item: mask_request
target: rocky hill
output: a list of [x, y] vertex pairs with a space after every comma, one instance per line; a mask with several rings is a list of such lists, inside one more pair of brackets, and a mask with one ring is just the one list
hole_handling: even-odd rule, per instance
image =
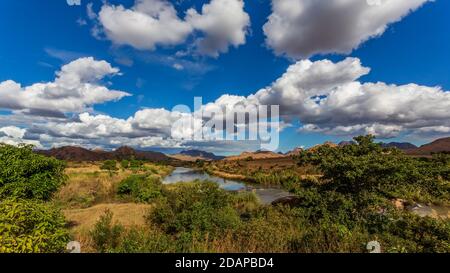
[[400, 142], [391, 142], [389, 143], [381, 143], [381, 146], [384, 148], [397, 148], [401, 150], [408, 150], [415, 149], [418, 147], [413, 144], [406, 142], [398, 143]]
[[425, 155], [430, 155], [434, 153], [449, 152], [450, 154], [450, 137], [446, 137], [448, 138], [442, 138], [434, 141], [430, 143], [417, 148], [406, 150], [405, 152], [410, 155], [418, 155], [416, 156]]
[[64, 146], [66, 147], [55, 148], [48, 150], [39, 150], [35, 152], [48, 156], [51, 156], [61, 160], [81, 162], [84, 161], [100, 161], [112, 159], [118, 160], [129, 159], [135, 158], [133, 159], [152, 161], [165, 161], [170, 159], [162, 153], [147, 151], [138, 151], [130, 147], [121, 147], [113, 151], [105, 151], [97, 149], [95, 150], [89, 150], [81, 147], [73, 146]]
[[180, 154], [170, 155], [171, 158], [177, 159], [183, 161], [193, 161], [200, 160], [211, 161], [224, 159], [226, 157], [220, 156], [218, 156], [212, 153], [207, 152], [198, 150], [186, 150], [179, 153]]
[[262, 159], [281, 158], [286, 157], [285, 155], [269, 151], [258, 151], [256, 152], [244, 152], [239, 155], [235, 156], [230, 156], [224, 159], [228, 161], [233, 161], [251, 159], [255, 160]]

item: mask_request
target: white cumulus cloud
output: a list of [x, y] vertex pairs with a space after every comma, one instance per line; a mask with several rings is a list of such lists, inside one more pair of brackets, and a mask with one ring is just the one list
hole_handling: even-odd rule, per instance
[[288, 56], [294, 58], [307, 58], [316, 54], [339, 53], [349, 53], [361, 44], [371, 38], [379, 36], [384, 33], [389, 24], [394, 23], [431, 0], [381, 0], [376, 6], [365, 0], [272, 0], [272, 12], [263, 28], [266, 36], [266, 44], [274, 50], [276, 54]]
[[214, 0], [202, 6], [201, 13], [192, 8], [186, 11], [186, 15], [184, 19], [180, 17], [173, 4], [165, 0], [136, 0], [132, 7], [127, 8], [121, 5], [104, 4], [97, 17], [92, 15], [92, 5], [90, 9], [90, 18], [97, 19], [99, 26], [110, 40], [119, 45], [128, 45], [141, 50], [153, 50], [158, 46], [171, 46], [183, 44], [189, 36], [198, 32], [201, 36], [194, 43], [199, 53], [204, 55], [217, 56], [222, 52], [227, 52], [229, 45], [236, 47], [245, 43], [245, 38], [250, 22], [249, 16], [244, 10], [244, 0]]
[[105, 61], [97, 61], [90, 57], [78, 59], [62, 67], [60, 71], [56, 72], [56, 77], [53, 82], [39, 83], [24, 87], [20, 84], [12, 80], [8, 80], [0, 83], [0, 109], [15, 110], [36, 115], [51, 116], [64, 116], [64, 113], [85, 111], [94, 105], [110, 101], [114, 101], [130, 95], [126, 92], [115, 90], [110, 90], [99, 82], [107, 76], [119, 75], [119, 70], [113, 67]]

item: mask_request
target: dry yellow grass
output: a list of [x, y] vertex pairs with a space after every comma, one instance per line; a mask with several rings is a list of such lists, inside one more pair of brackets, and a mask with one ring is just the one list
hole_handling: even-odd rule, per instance
[[66, 218], [73, 226], [73, 231], [86, 230], [91, 229], [98, 220], [105, 212], [106, 210], [110, 210], [113, 214], [113, 221], [119, 223], [124, 226], [143, 226], [145, 223], [145, 215], [148, 214], [149, 210], [152, 206], [147, 204], [124, 203], [122, 204], [100, 204], [89, 208], [81, 209], [72, 209], [62, 210]]
[[106, 171], [101, 171], [98, 166], [92, 165], [92, 166], [76, 168], [69, 168], [65, 171], [69, 178], [67, 183], [60, 190], [55, 196], [55, 201], [65, 207], [85, 208], [95, 204], [109, 202], [113, 202], [115, 198], [115, 193], [118, 183], [131, 174], [131, 171], [119, 171], [112, 175]]
[[90, 237], [89, 232], [104, 213], [109, 209], [113, 214], [113, 222], [118, 223], [126, 227], [138, 227], [145, 228], [145, 217], [152, 206], [148, 204], [120, 203], [116, 193], [118, 185], [122, 180], [136, 173], [148, 174], [154, 176], [163, 177], [169, 174], [173, 168], [169, 166], [162, 166], [146, 163], [141, 171], [124, 170], [120, 168], [115, 172], [111, 173], [100, 169], [101, 163], [69, 163], [66, 172], [68, 179], [67, 183], [57, 192], [53, 200], [62, 210], [70, 227], [70, 231], [73, 237], [73, 239], [81, 243], [83, 252], [94, 252], [93, 244]]
[[[54, 201], [63, 208], [85, 208], [102, 203], [113, 203], [117, 202], [116, 190], [119, 183], [124, 179], [135, 173], [131, 170], [120, 169], [112, 173], [100, 169], [101, 163], [78, 163], [76, 164], [70, 164], [66, 170], [66, 174], [68, 177], [68, 182], [59, 191], [55, 196]], [[159, 166], [147, 163], [144, 170], [137, 173], [149, 173], [159, 177], [163, 177], [171, 172], [172, 167], [166, 166]]]
[[104, 213], [109, 209], [113, 214], [113, 222], [118, 223], [126, 227], [145, 227], [145, 217], [149, 212], [153, 205], [143, 204], [125, 203], [127, 204], [102, 204], [84, 209], [71, 209], [63, 210], [63, 214], [64, 214], [71, 227], [70, 230], [74, 240], [78, 241], [82, 246], [82, 252], [94, 252], [93, 244], [89, 234], [89, 232]]

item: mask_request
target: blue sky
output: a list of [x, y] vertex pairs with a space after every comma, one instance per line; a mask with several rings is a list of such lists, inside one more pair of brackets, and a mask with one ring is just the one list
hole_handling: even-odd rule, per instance
[[[80, 5], [68, 5], [67, 0], [17, 1], [7, 0], [0, 3], [0, 31], [2, 38], [0, 45], [0, 83], [11, 80], [24, 86], [53, 81], [61, 66], [83, 57], [92, 57], [96, 60], [103, 60], [120, 69], [121, 75], [103, 78], [100, 82], [111, 90], [121, 90], [132, 95], [87, 106], [92, 115], [102, 115], [125, 120], [134, 115], [137, 111], [148, 108], [164, 108], [168, 110], [179, 104], [193, 105], [193, 96], [202, 96], [204, 102], [213, 102], [224, 94], [246, 97], [270, 85], [284, 74], [288, 68], [305, 58], [291, 53], [279, 52], [285, 50], [267, 43], [268, 35], [262, 28], [268, 21], [268, 17], [275, 12], [269, 0], [245, 1], [244, 12], [249, 15], [250, 25], [246, 28], [245, 42], [229, 43], [226, 52], [220, 52], [217, 57], [197, 52], [194, 46], [198, 38], [211, 34], [200, 26], [182, 41], [169, 45], [157, 45], [153, 48], [140, 49], [130, 44], [121, 44], [105, 31], [107, 25], [98, 18], [88, 18], [87, 5], [93, 1], [92, 11], [98, 15], [104, 5], [115, 7], [121, 4], [126, 9], [132, 9], [135, 1], [109, 1], [105, 4], [100, 1], [81, 0]], [[362, 83], [379, 82], [400, 86], [411, 83], [432, 88], [439, 86], [443, 89], [441, 97], [448, 98], [446, 90], [450, 90], [450, 32], [449, 1], [437, 0], [415, 8], [412, 12], [405, 11], [399, 12], [393, 23], [380, 22], [388, 27], [382, 34], [366, 37], [349, 52], [336, 54], [326, 52], [304, 56], [315, 63], [325, 59], [337, 64], [349, 57], [358, 58], [363, 66], [371, 69], [370, 73], [355, 78]], [[360, 131], [352, 131], [347, 134], [336, 133], [331, 130], [299, 131], [305, 118], [310, 124], [309, 115], [295, 112], [292, 118], [293, 126], [284, 130], [281, 135], [281, 150], [286, 151], [298, 146], [311, 146], [328, 140], [335, 141], [347, 140]], [[394, 123], [402, 128], [386, 135], [380, 134], [380, 139], [390, 141], [411, 141], [419, 145], [446, 134], [447, 124], [442, 124], [438, 121], [419, 126]], [[24, 130], [45, 122], [42, 117], [27, 116], [3, 105], [1, 113], [0, 127], [14, 126]], [[186, 10], [193, 7], [200, 13], [201, 7], [211, 1], [186, 1], [171, 2], [181, 21]], [[45, 144], [31, 130], [20, 136]], [[63, 111], [73, 122], [82, 111], [71, 111]], [[65, 134], [63, 143], [72, 138], [81, 145], [88, 142]], [[100, 38], [93, 34], [93, 29], [101, 29]], [[445, 116], [445, 104], [441, 104], [444, 114], [440, 110], [439, 117]], [[18, 138], [5, 132], [3, 137]], [[16, 121], [12, 122], [14, 116], [22, 116]], [[100, 145], [101, 141], [97, 138], [94, 145]], [[428, 102], [423, 107], [434, 107]], [[59, 137], [46, 132], [46, 136]], [[347, 122], [341, 126], [355, 125]], [[429, 129], [441, 126], [441, 130]], [[341, 51], [338, 44], [335, 51]], [[320, 11], [321, 7], [311, 7]], [[327, 122], [323, 128], [331, 126]]]

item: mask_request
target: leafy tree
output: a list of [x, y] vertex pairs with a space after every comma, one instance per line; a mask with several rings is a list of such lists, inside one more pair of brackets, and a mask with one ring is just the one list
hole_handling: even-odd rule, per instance
[[33, 152], [33, 146], [28, 145], [24, 145], [17, 147], [0, 143], [0, 198], [11, 197], [30, 199], [49, 200], [52, 195], [66, 180], [66, 176], [64, 175], [65, 163], [56, 159], [37, 154]]
[[356, 144], [339, 147], [322, 146], [315, 151], [307, 151], [302, 153], [300, 157], [301, 164], [312, 163], [318, 166], [323, 174], [322, 180], [328, 190], [335, 190], [345, 194], [357, 194], [376, 193], [388, 198], [399, 197], [403, 198], [413, 196], [431, 199], [444, 199], [449, 197], [449, 182], [443, 181], [442, 177], [448, 167], [434, 163], [409, 157], [397, 149], [383, 149], [379, 144], [373, 143], [373, 136], [361, 136], [355, 138]]
[[99, 252], [106, 252], [110, 251], [115, 248], [119, 245], [121, 236], [124, 230], [123, 226], [119, 224], [113, 224], [113, 214], [110, 210], [106, 210], [104, 214], [100, 218], [93, 228], [90, 232], [90, 235], [93, 241], [96, 248]]
[[130, 166], [130, 161], [128, 160], [122, 160], [121, 163], [121, 167], [124, 169], [128, 169]]
[[133, 170], [139, 170], [144, 164], [144, 162], [140, 160], [132, 159], [130, 162], [130, 168]]
[[139, 175], [132, 175], [127, 178], [123, 180], [119, 184], [117, 193], [122, 196], [127, 196], [131, 197], [134, 201], [139, 202], [149, 202], [161, 196], [162, 184], [158, 178], [153, 176]]
[[63, 252], [69, 240], [69, 236], [67, 231], [64, 227], [65, 223], [64, 217], [59, 210], [38, 201], [28, 200], [22, 200], [6, 199], [0, 202], [0, 252], [7, 253], [46, 253]]
[[113, 171], [117, 171], [118, 170], [117, 166], [117, 162], [114, 160], [108, 160], [104, 161], [101, 167], [100, 168], [100, 169], [105, 170], [107, 170], [111, 172]]
[[159, 203], [151, 213], [149, 218], [152, 222], [157, 224], [162, 230], [170, 234], [188, 232], [196, 232], [217, 234], [227, 229], [232, 229], [238, 226], [240, 221], [239, 215], [232, 206], [232, 200], [229, 194], [219, 188], [217, 184], [210, 182], [200, 182], [196, 182], [177, 185], [175, 190], [167, 192], [167, 197]]

